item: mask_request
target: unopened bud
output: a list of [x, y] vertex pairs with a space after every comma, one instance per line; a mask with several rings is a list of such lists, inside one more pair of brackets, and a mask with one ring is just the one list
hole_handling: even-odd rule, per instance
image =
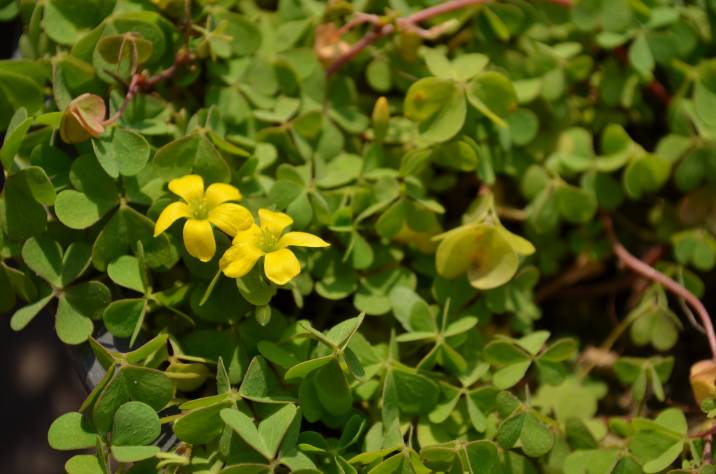
[[389, 123], [390, 115], [388, 102], [385, 97], [381, 96], [375, 103], [372, 114], [373, 128], [375, 139], [379, 143], [383, 141], [387, 133]]

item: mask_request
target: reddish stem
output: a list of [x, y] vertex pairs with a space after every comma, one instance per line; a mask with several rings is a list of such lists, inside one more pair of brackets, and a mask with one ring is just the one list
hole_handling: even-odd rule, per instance
[[[351, 21], [341, 29], [342, 33], [360, 24], [368, 22], [372, 23], [376, 26], [364, 36], [349, 49], [335, 60], [326, 70], [326, 76], [330, 76], [360, 53], [365, 48], [379, 39], [384, 37], [394, 32], [395, 28], [394, 24], [386, 24], [384, 25], [376, 24], [375, 17], [362, 15]], [[406, 28], [415, 27], [418, 23], [443, 14], [470, 6], [474, 6], [490, 2], [491, 0], [450, 0], [440, 4], [427, 8], [402, 18], [397, 19], [395, 24], [402, 28]], [[568, 7], [572, 5], [572, 0], [546, 0], [552, 3], [562, 5]]]
[[389, 24], [382, 27], [377, 27], [375, 28], [365, 35], [332, 63], [326, 70], [326, 76], [330, 76], [360, 53], [365, 48], [379, 39], [391, 33], [394, 29], [393, 25]]
[[132, 99], [140, 92], [146, 92], [152, 89], [159, 83], [170, 78], [175, 74], [179, 67], [185, 65], [193, 60], [192, 54], [186, 51], [181, 51], [176, 54], [174, 63], [166, 69], [152, 76], [148, 76], [143, 72], [134, 73], [131, 78], [130, 83], [127, 89], [123, 102], [114, 114], [106, 120], [102, 122], [104, 126], [112, 125], [122, 116]]
[[[365, 35], [332, 63], [326, 70], [326, 76], [331, 76], [344, 65], [350, 61], [369, 45], [382, 38], [394, 32], [395, 28], [394, 24], [389, 23], [384, 25], [376, 24], [374, 28]], [[430, 7], [403, 18], [400, 18], [395, 22], [402, 27], [414, 26], [415, 24], [433, 17], [442, 14], [469, 6], [485, 3], [491, 0], [453, 0], [431, 7]], [[348, 23], [351, 28], [366, 21], [356, 19]], [[340, 30], [345, 31], [346, 27]]]
[[640, 275], [663, 286], [666, 289], [675, 295], [683, 299], [697, 314], [700, 318], [706, 334], [711, 351], [713, 360], [716, 360], [716, 334], [709, 313], [703, 304], [696, 296], [683, 286], [677, 282], [631, 254], [618, 240], [614, 232], [612, 220], [608, 215], [604, 214], [602, 218], [607, 235], [611, 243], [614, 254], [625, 266]]
[[471, 6], [487, 3], [492, 0], [452, 0], [430, 7], [424, 9], [406, 17], [402, 21], [409, 23], [415, 24], [445, 13]]

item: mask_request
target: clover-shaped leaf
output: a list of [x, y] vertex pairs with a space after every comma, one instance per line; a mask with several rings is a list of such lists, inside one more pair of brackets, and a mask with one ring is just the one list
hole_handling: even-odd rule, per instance
[[274, 459], [285, 436], [297, 413], [297, 407], [292, 404], [287, 404], [277, 410], [272, 414], [261, 421], [257, 428], [249, 417], [237, 409], [223, 409], [220, 414], [223, 421], [233, 429], [250, 446], [270, 461]]
[[38, 290], [40, 299], [30, 305], [16, 311], [11, 320], [11, 327], [15, 330], [22, 329], [46, 306], [53, 297], [58, 297], [58, 302], [55, 323], [57, 333], [61, 340], [68, 344], [78, 344], [87, 340], [94, 328], [92, 321], [110, 300], [110, 294], [106, 286], [96, 280], [72, 285], [74, 281], [83, 274], [89, 264], [90, 252], [86, 244], [79, 242], [70, 245], [64, 255], [58, 243], [43, 237], [28, 239], [22, 250], [23, 259], [32, 270], [49, 284], [43, 286]]
[[649, 473], [659, 472], [671, 465], [681, 454], [686, 440], [687, 428], [686, 420], [682, 411], [676, 408], [670, 408], [661, 412], [653, 421], [641, 418], [633, 419], [632, 426], [636, 431], [630, 443], [630, 450], [641, 464], [644, 472]]
[[614, 364], [614, 370], [622, 383], [631, 385], [632, 394], [636, 400], [643, 400], [646, 394], [647, 387], [651, 386], [653, 392], [657, 399], [663, 401], [665, 396], [663, 389], [663, 385], [668, 379], [671, 374], [674, 362], [673, 357], [658, 357], [644, 358], [622, 357]]
[[441, 142], [452, 138], [462, 127], [465, 120], [466, 107], [464, 94], [457, 84], [450, 80], [435, 78], [425, 78], [413, 83], [407, 93], [404, 104], [405, 116], [418, 123], [418, 129], [422, 138], [428, 142]]

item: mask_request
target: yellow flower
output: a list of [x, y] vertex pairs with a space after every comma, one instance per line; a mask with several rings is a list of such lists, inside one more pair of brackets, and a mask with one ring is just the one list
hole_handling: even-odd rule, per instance
[[240, 278], [246, 275], [254, 266], [260, 257], [265, 256], [264, 263], [264, 271], [267, 278], [278, 285], [284, 285], [300, 273], [301, 267], [298, 260], [292, 251], [286, 247], [292, 246], [315, 247], [326, 247], [330, 245], [320, 238], [312, 234], [304, 232], [290, 232], [283, 234], [284, 230], [293, 223], [292, 218], [284, 213], [262, 209], [258, 210], [260, 226], [253, 224], [246, 230], [237, 233], [233, 241], [232, 247], [227, 250], [220, 260], [220, 267], [226, 276], [232, 278]]
[[161, 213], [155, 224], [154, 237], [158, 236], [173, 224], [177, 219], [188, 218], [183, 228], [183, 238], [185, 246], [189, 254], [204, 262], [211, 260], [217, 249], [211, 224], [215, 225], [220, 229], [231, 236], [250, 227], [253, 223], [253, 216], [245, 207], [227, 201], [237, 201], [241, 199], [241, 195], [238, 189], [228, 184], [218, 183], [211, 184], [205, 191], [202, 177], [197, 175], [188, 175], [170, 181], [168, 185], [170, 191], [181, 197], [183, 201], [175, 202], [167, 206]]

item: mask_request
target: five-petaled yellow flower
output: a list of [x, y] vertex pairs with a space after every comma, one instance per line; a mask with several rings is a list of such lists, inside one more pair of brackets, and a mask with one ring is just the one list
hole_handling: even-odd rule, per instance
[[182, 198], [183, 202], [175, 202], [166, 207], [161, 213], [155, 224], [155, 237], [162, 233], [174, 223], [178, 218], [188, 218], [183, 228], [183, 238], [185, 246], [189, 254], [204, 262], [211, 260], [217, 250], [211, 223], [232, 237], [253, 225], [253, 217], [248, 209], [242, 206], [228, 201], [237, 201], [241, 199], [240, 191], [229, 184], [221, 183], [210, 184], [205, 191], [202, 177], [197, 175], [188, 175], [170, 181], [168, 185], [169, 190]]
[[298, 260], [292, 251], [286, 247], [292, 246], [315, 247], [326, 247], [330, 245], [320, 238], [312, 234], [304, 232], [290, 232], [283, 234], [284, 230], [293, 223], [291, 217], [283, 213], [263, 209], [258, 210], [260, 226], [253, 224], [246, 230], [241, 231], [236, 234], [232, 245], [221, 258], [219, 265], [225, 275], [232, 278], [240, 278], [246, 275], [254, 266], [260, 257], [265, 256], [264, 263], [264, 271], [267, 278], [278, 285], [284, 285], [300, 273], [301, 267]]

